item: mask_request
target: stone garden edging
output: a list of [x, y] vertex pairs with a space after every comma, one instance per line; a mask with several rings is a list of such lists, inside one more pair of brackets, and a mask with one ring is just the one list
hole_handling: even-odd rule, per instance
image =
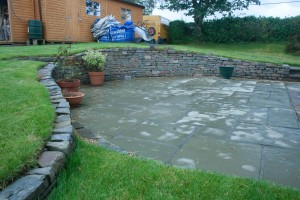
[[0, 199], [12, 199], [25, 200], [46, 199], [52, 190], [56, 183], [56, 177], [58, 173], [64, 166], [67, 158], [74, 149], [73, 128], [71, 123], [70, 108], [69, 104], [62, 95], [61, 90], [52, 77], [52, 72], [55, 66], [51, 62], [46, 66], [39, 70], [40, 83], [46, 87], [49, 93], [49, 97], [56, 112], [56, 117], [54, 126], [50, 140], [46, 144], [44, 150], [38, 159], [38, 163], [39, 167], [31, 170], [24, 176], [10, 184], [10, 185], [0, 192]]

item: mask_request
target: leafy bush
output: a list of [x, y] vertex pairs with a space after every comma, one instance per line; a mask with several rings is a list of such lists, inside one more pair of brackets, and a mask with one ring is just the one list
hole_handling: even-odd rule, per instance
[[87, 68], [87, 69], [93, 72], [102, 72], [104, 70], [106, 62], [106, 55], [105, 55], [98, 51], [91, 49], [90, 49], [86, 51], [84, 56], [81, 58], [86, 62]]
[[285, 52], [286, 51], [288, 53], [297, 54], [295, 55], [300, 55], [300, 32], [298, 32], [298, 33], [290, 37], [286, 46]]
[[180, 43], [185, 37], [185, 31], [186, 25], [184, 21], [180, 20], [176, 20], [171, 22], [170, 21], [169, 28], [169, 37], [170, 43]]
[[[280, 42], [287, 41], [289, 37], [293, 36], [300, 31], [300, 16], [282, 19], [278, 18], [270, 17], [259, 17], [249, 16], [241, 18], [237, 17], [227, 17], [220, 19], [209, 20], [204, 22], [203, 27], [203, 32], [201, 36], [201, 41], [219, 43], [247, 42]], [[190, 41], [191, 39], [195, 40], [195, 36], [193, 34], [195, 32], [193, 23], [185, 23], [182, 21], [175, 21], [170, 23], [170, 31], [171, 43], [182, 43]]]
[[194, 23], [185, 23], [184, 21], [180, 20], [176, 20], [169, 23], [169, 37], [170, 43], [175, 44], [184, 44], [193, 42], [196, 40], [196, 36], [194, 34], [195, 32], [194, 27]]

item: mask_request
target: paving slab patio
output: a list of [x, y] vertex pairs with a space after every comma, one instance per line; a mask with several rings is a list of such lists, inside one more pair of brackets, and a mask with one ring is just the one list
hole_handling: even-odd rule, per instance
[[291, 83], [257, 80], [229, 80], [209, 77], [191, 78], [150, 78], [121, 81], [106, 82], [104, 86], [100, 87], [83, 86], [81, 90], [85, 93], [85, 97], [80, 107], [72, 109], [72, 119], [84, 125], [86, 129], [126, 151], [133, 152], [141, 156], [158, 160], [178, 167], [195, 168], [231, 175], [253, 178], [257, 180], [266, 180], [300, 189], [300, 130], [299, 126], [300, 104], [300, 83]]

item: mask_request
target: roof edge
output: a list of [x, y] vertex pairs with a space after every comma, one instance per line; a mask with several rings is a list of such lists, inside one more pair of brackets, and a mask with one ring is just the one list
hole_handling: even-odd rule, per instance
[[120, 0], [120, 2], [126, 3], [132, 5], [143, 8], [144, 10], [145, 8], [146, 7], [142, 5], [137, 3], [132, 2], [128, 0]]

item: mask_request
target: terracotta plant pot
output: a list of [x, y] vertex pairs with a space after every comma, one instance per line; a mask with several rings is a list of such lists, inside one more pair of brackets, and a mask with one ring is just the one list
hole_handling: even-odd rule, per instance
[[103, 85], [104, 81], [104, 72], [89, 72], [90, 81], [92, 86], [98, 86]]
[[78, 106], [81, 102], [82, 98], [84, 97], [84, 93], [80, 92], [64, 92], [63, 95], [64, 97], [69, 103], [72, 108]]
[[62, 90], [62, 91], [71, 92], [78, 92], [79, 90], [80, 84], [80, 80], [78, 79], [73, 79], [72, 81], [68, 81], [61, 79], [59, 79], [56, 81], [58, 85], [59, 85]]

